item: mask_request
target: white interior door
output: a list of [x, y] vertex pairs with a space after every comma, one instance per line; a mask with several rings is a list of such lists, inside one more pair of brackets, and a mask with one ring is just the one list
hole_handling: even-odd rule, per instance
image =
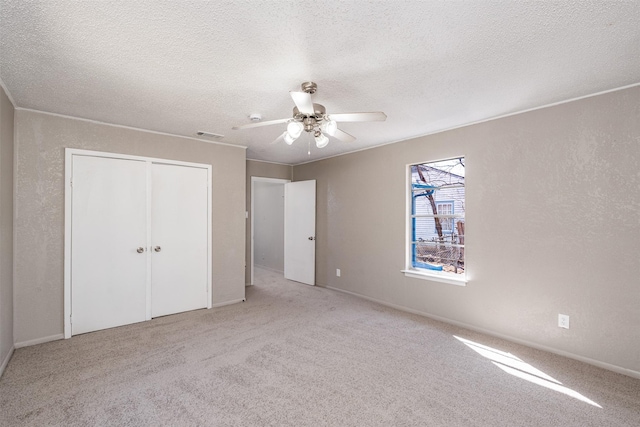
[[152, 317], [160, 316], [207, 307], [208, 303], [208, 170], [201, 168], [153, 163], [152, 168], [151, 247], [151, 296]]
[[285, 245], [284, 274], [285, 278], [310, 285], [315, 285], [315, 238], [316, 206], [316, 180], [285, 183]]
[[72, 162], [72, 180], [71, 255], [71, 295], [72, 335], [138, 322], [145, 320], [147, 295], [146, 283], [147, 265], [146, 239], [147, 211], [147, 168], [145, 162], [130, 160], [74, 155]]

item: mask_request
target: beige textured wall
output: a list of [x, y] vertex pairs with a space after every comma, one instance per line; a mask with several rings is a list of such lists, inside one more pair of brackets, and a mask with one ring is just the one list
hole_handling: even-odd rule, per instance
[[251, 281], [251, 214], [251, 177], [261, 177], [292, 180], [292, 167], [288, 165], [270, 163], [252, 160], [246, 160], [246, 209], [248, 213], [248, 217], [246, 221], [246, 234], [245, 257], [246, 261], [245, 276], [245, 282], [248, 286]]
[[[640, 367], [640, 210], [640, 86], [361, 152], [294, 167], [294, 180], [317, 179], [317, 284], [338, 288], [569, 355], [637, 375]], [[405, 277], [400, 271], [405, 265], [406, 164], [466, 155], [466, 229], [468, 286], [462, 287]], [[558, 313], [570, 315], [571, 329], [565, 330], [557, 327]], [[341, 268], [341, 278], [335, 276], [335, 268]]]
[[15, 306], [15, 342], [21, 343], [53, 337], [63, 332], [64, 152], [66, 147], [212, 164], [212, 215], [213, 219], [212, 240], [213, 245], [212, 264], [213, 304], [244, 298], [244, 271], [245, 149], [213, 144], [189, 139], [134, 130], [25, 110], [16, 110], [16, 199]]
[[1, 86], [0, 89], [0, 367], [5, 363], [14, 343], [13, 328], [13, 171], [14, 149], [14, 107]]

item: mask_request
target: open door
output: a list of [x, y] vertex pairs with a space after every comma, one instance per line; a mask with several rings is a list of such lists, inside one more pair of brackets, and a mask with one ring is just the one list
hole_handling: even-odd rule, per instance
[[310, 285], [315, 285], [315, 249], [316, 195], [316, 180], [291, 182], [285, 184], [284, 264], [284, 275], [286, 279], [296, 281]]

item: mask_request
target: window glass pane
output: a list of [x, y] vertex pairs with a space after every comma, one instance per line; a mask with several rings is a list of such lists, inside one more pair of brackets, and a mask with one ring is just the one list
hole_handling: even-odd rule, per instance
[[423, 217], [419, 218], [414, 218], [414, 241], [436, 241], [438, 236], [436, 232], [435, 223], [434, 218]]
[[444, 244], [434, 245], [422, 243], [414, 243], [415, 259], [412, 267], [437, 270], [452, 273], [460, 274], [464, 273], [464, 248], [456, 247]]
[[464, 256], [465, 168], [464, 158], [458, 158], [449, 160], [420, 164], [411, 166], [411, 201], [412, 205], [411, 230], [411, 263], [414, 268], [431, 269], [439, 269], [445, 272], [459, 274], [464, 272]]

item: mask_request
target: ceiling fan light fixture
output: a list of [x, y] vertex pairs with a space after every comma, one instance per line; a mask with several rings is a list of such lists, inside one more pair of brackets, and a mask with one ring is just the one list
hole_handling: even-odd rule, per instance
[[287, 134], [292, 138], [292, 142], [300, 136], [303, 129], [303, 124], [299, 122], [295, 121], [293, 121], [288, 124], [287, 129]]
[[329, 142], [329, 140], [327, 136], [321, 133], [313, 138], [315, 138], [317, 148], [323, 148], [327, 146]]
[[288, 127], [273, 143], [284, 140], [287, 145], [292, 145], [294, 141], [300, 137], [303, 131], [309, 134], [308, 144], [311, 144], [311, 139], [313, 135], [317, 148], [325, 148], [328, 144], [330, 136], [340, 141], [347, 143], [354, 141], [355, 137], [338, 128], [337, 123], [350, 122], [383, 121], [388, 117], [382, 112], [360, 112], [327, 114], [325, 106], [313, 102], [311, 95], [317, 91], [317, 85], [313, 82], [304, 82], [301, 86], [302, 91], [289, 91], [290, 95], [295, 105], [293, 109], [293, 117], [264, 121], [259, 113], [252, 113], [249, 117], [252, 123], [232, 127], [233, 130], [256, 128], [270, 125], [286, 123]]
[[337, 122], [334, 120], [329, 119], [329, 120], [324, 123], [323, 123], [322, 127], [324, 132], [331, 136], [335, 136], [335, 134], [337, 130]]
[[292, 145], [295, 140], [297, 139], [297, 137], [293, 137], [288, 133], [290, 132], [285, 132], [283, 138], [286, 144], [288, 145]]

